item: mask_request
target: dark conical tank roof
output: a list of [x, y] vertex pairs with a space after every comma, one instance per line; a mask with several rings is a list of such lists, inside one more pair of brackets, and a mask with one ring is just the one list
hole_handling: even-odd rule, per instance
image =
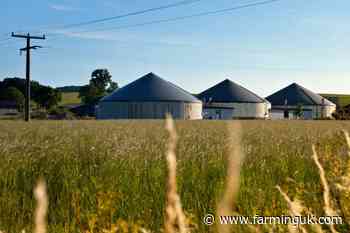
[[115, 91], [111, 94], [101, 99], [102, 102], [114, 102], [123, 101], [127, 102], [131, 101], [140, 102], [166, 102], [164, 101], [171, 102], [187, 102], [200, 103], [201, 101], [196, 98], [186, 91], [175, 85], [161, 78], [153, 73], [150, 73]]
[[266, 102], [266, 100], [260, 97], [252, 92], [228, 79], [226, 79], [220, 83], [204, 91], [198, 95], [198, 98], [202, 100], [214, 102], [220, 102], [224, 103], [229, 102], [234, 103], [259, 103]]
[[319, 105], [324, 106], [335, 105], [335, 104], [323, 97], [299, 85], [295, 83], [293, 83], [285, 88], [280, 90], [266, 98], [269, 102], [270, 101], [272, 105], [300, 105], [298, 104], [307, 105]]

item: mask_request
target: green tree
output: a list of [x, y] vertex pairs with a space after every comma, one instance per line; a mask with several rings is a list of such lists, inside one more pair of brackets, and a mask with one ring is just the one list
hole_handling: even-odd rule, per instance
[[58, 105], [62, 98], [61, 93], [61, 92], [48, 86], [40, 86], [36, 92], [33, 98], [33, 100], [39, 104], [42, 107], [49, 109]]
[[107, 90], [107, 93], [111, 93], [119, 88], [118, 84], [117, 83], [112, 81], [109, 86]]
[[93, 103], [97, 103], [100, 98], [102, 97], [99, 92], [98, 88], [93, 85], [89, 84], [91, 85], [86, 85], [81, 88], [79, 94], [79, 96], [82, 100], [82, 102], [88, 104]]
[[23, 104], [24, 105], [25, 98], [21, 91], [20, 91], [15, 87], [9, 87], [3, 90], [0, 90], [0, 100], [15, 101], [18, 109], [20, 112], [23, 108]]
[[303, 116], [303, 110], [304, 112], [303, 107], [303, 105], [302, 104], [298, 104], [297, 107], [297, 108], [294, 113], [297, 118], [302, 118]]
[[89, 80], [89, 85], [87, 85], [83, 86], [80, 90], [79, 95], [83, 102], [87, 104], [93, 104], [97, 103], [100, 99], [117, 88], [118, 88], [118, 84], [117, 83], [112, 81], [112, 76], [107, 69], [96, 69], [96, 70], [92, 72], [90, 82]]

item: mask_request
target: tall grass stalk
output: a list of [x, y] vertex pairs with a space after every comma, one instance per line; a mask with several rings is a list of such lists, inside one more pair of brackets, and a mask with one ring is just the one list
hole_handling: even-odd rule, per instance
[[[350, 139], [349, 134], [347, 131], [343, 131], [347, 144], [347, 150], [348, 158], [347, 158], [345, 174], [340, 178], [340, 181], [336, 186], [340, 192], [340, 197], [341, 203], [349, 203], [350, 199]], [[341, 205], [341, 209], [343, 214], [345, 217], [345, 222], [346, 220], [350, 226], [350, 215], [349, 217], [350, 211], [350, 207], [346, 205]]]
[[[279, 191], [286, 202], [287, 202], [290, 215], [293, 217], [300, 216], [302, 216], [302, 212], [303, 212], [305, 208], [304, 207], [301, 203], [301, 201], [297, 200], [292, 201], [287, 194], [282, 190], [280, 186], [276, 186], [277, 190]], [[306, 229], [302, 226], [301, 225], [297, 226], [293, 226], [289, 224], [288, 227], [288, 229], [290, 233], [297, 233], [299, 228], [303, 233], [307, 233]]]
[[[241, 141], [242, 133], [241, 125], [238, 123], [232, 123], [228, 125], [229, 134], [228, 143], [229, 143], [228, 148], [228, 165], [226, 178], [225, 189], [222, 200], [218, 204], [217, 212], [217, 216], [225, 216], [232, 215], [234, 209], [235, 201], [238, 190], [239, 190], [240, 172], [241, 163], [243, 159], [243, 153], [241, 145]], [[231, 232], [230, 224], [226, 225], [222, 224], [217, 224], [218, 232], [223, 233], [227, 233]]]
[[166, 233], [176, 233], [178, 228], [179, 233], [187, 233], [187, 228], [185, 223], [186, 219], [182, 209], [181, 201], [179, 196], [177, 192], [176, 171], [177, 166], [176, 155], [175, 151], [177, 143], [177, 135], [172, 117], [169, 114], [166, 119], [166, 128], [169, 134], [169, 138], [167, 151], [166, 156], [168, 171], [167, 183], [166, 206], [165, 232]]
[[348, 154], [350, 158], [350, 137], [348, 132], [347, 131], [343, 131], [343, 132], [345, 136], [346, 141], [348, 146]]
[[35, 213], [35, 227], [34, 232], [37, 233], [46, 233], [46, 219], [48, 204], [48, 199], [46, 189], [46, 185], [44, 181], [40, 180], [34, 190], [34, 195], [37, 202], [37, 205]]
[[[323, 192], [324, 208], [325, 214], [328, 216], [335, 216], [337, 215], [335, 210], [332, 207], [331, 200], [330, 187], [326, 178], [326, 175], [324, 169], [321, 164], [319, 160], [315, 145], [312, 146], [313, 155], [313, 159], [315, 163], [318, 168], [322, 186], [323, 186]], [[330, 228], [332, 233], [337, 233], [337, 232], [333, 224], [329, 225]]]

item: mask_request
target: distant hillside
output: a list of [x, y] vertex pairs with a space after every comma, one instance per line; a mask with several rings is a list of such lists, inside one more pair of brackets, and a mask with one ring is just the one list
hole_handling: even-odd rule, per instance
[[65, 87], [61, 87], [55, 88], [61, 92], [79, 92], [82, 86], [63, 86]]
[[350, 95], [342, 94], [320, 94], [320, 95], [336, 104], [340, 107], [343, 107], [350, 104]]

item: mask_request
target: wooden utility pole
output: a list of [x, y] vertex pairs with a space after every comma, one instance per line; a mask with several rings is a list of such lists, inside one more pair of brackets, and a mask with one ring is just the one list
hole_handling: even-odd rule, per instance
[[24, 50], [26, 53], [26, 82], [25, 101], [25, 121], [30, 121], [30, 94], [31, 96], [30, 87], [30, 50], [35, 49], [41, 48], [41, 46], [32, 46], [30, 45], [31, 39], [45, 40], [45, 35], [41, 36], [43, 37], [34, 36], [30, 36], [30, 34], [24, 35], [16, 34], [12, 33], [12, 37], [21, 38], [26, 39], [26, 47], [21, 49], [20, 50], [20, 55]]

